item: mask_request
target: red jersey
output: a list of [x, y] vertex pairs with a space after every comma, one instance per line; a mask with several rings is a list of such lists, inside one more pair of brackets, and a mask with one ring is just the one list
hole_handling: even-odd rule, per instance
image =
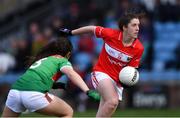
[[122, 31], [103, 27], [97, 26], [95, 30], [95, 33], [96, 37], [101, 38], [104, 40], [104, 44], [98, 60], [97, 64], [94, 66], [93, 71], [98, 71], [103, 72], [107, 74], [114, 80], [117, 82], [119, 82], [119, 73], [122, 68], [126, 66], [138, 67], [144, 50], [144, 48], [139, 39], [135, 39], [131, 46], [125, 47], [122, 42], [122, 39], [123, 35]]

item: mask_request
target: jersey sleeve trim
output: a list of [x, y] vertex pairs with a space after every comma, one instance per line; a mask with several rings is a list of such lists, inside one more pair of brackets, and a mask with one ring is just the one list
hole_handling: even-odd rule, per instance
[[63, 68], [73, 68], [73, 67], [69, 65], [66, 65], [60, 68], [61, 71]]

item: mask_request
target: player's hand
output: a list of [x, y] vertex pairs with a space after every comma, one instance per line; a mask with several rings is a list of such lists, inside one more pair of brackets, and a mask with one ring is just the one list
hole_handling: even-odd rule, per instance
[[60, 29], [59, 30], [59, 34], [62, 36], [72, 36], [72, 31], [70, 29], [62, 28]]
[[88, 90], [86, 93], [90, 99], [94, 100], [95, 101], [100, 101], [100, 96], [98, 92], [94, 90]]
[[60, 82], [54, 82], [52, 88], [53, 89], [62, 89], [66, 90], [67, 88], [67, 84]]

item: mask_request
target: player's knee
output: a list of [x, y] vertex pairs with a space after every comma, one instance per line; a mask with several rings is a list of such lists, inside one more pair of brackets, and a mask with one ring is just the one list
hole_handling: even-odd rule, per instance
[[117, 107], [119, 103], [119, 102], [118, 98], [111, 98], [113, 99], [109, 99], [107, 102], [108, 105], [106, 105], [110, 108], [108, 109], [113, 109]]
[[74, 109], [70, 108], [66, 111], [66, 116], [71, 117], [73, 116], [73, 110]]
[[73, 112], [74, 112], [72, 108], [69, 113], [70, 116], [73, 116]]
[[73, 109], [71, 108], [67, 108], [69, 109], [64, 110], [62, 114], [62, 110], [61, 112], [60, 110], [56, 116], [65, 117], [72, 117], [73, 115]]

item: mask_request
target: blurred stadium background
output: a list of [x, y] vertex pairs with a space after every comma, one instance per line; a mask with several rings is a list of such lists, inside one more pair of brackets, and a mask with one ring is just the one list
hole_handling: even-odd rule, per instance
[[[0, 114], [2, 112], [8, 92], [12, 83], [14, 83], [26, 68], [26, 57], [33, 55], [37, 52], [39, 48], [46, 44], [50, 40], [58, 37], [58, 28], [68, 28], [72, 29], [87, 25], [100, 25], [106, 27], [117, 28], [117, 22], [122, 13], [127, 9], [131, 7], [138, 7], [147, 12], [147, 15], [141, 21], [140, 38], [145, 47], [145, 50], [140, 69], [139, 67], [140, 75], [140, 81], [136, 87], [125, 90], [124, 95], [124, 99], [120, 104], [117, 110], [119, 112], [123, 112], [130, 108], [141, 109], [168, 109], [177, 112], [180, 107], [180, 0], [0, 0]], [[74, 46], [74, 51], [71, 60], [75, 68], [84, 79], [90, 88], [92, 86], [90, 80], [90, 74], [93, 63], [95, 63], [103, 43], [101, 39], [97, 39], [91, 35], [84, 35], [80, 36], [74, 36], [70, 38]], [[78, 89], [71, 83], [68, 92], [64, 92], [63, 90], [52, 90], [51, 92], [66, 100], [77, 112], [84, 112], [90, 109], [97, 109], [98, 104], [88, 100], [86, 96]], [[66, 82], [67, 78], [63, 77], [62, 81]], [[172, 115], [176, 115], [172, 111]]]

